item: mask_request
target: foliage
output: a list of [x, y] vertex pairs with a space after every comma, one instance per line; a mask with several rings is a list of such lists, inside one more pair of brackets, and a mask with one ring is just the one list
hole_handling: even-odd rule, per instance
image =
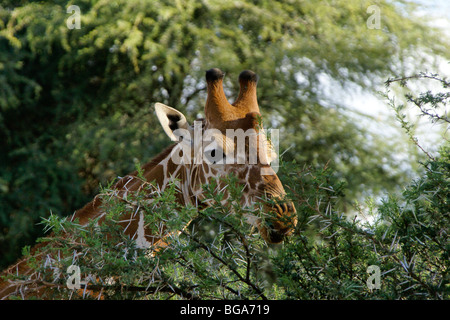
[[[422, 165], [425, 173], [408, 185], [400, 195], [389, 193], [378, 206], [371, 198], [367, 198], [366, 209], [358, 206], [358, 215], [351, 220], [340, 211], [338, 204], [343, 192], [342, 185], [334, 183], [329, 176], [305, 170], [292, 175], [295, 179], [288, 179], [290, 188], [297, 201], [300, 221], [298, 236], [284, 246], [274, 261], [279, 282], [285, 291], [286, 298], [307, 299], [450, 299], [449, 268], [450, 247], [448, 240], [450, 221], [450, 145], [447, 137], [437, 157], [433, 157], [422, 147], [412, 133], [412, 126], [405, 118], [406, 105], [396, 105], [395, 99], [386, 94], [389, 102], [407, 135], [428, 158]], [[426, 116], [434, 123], [441, 123], [448, 128], [448, 117], [446, 113], [449, 83], [435, 74], [422, 73], [414, 76], [387, 80], [387, 86], [399, 81], [403, 87], [412, 79], [432, 79], [441, 84], [444, 92], [433, 93], [429, 91], [415, 96], [410, 92], [405, 94], [406, 100], [421, 111], [420, 116]], [[381, 285], [379, 289], [371, 291], [365, 280], [369, 278], [366, 269], [372, 265], [378, 266], [381, 270], [380, 277]], [[287, 172], [296, 172], [290, 168]]]
[[[35, 255], [45, 256], [44, 263], [35, 265], [35, 270], [39, 271], [40, 277], [39, 281], [53, 289], [48, 298], [56, 297], [75, 298], [98, 298], [121, 299], [140, 298], [165, 299], [174, 297], [191, 299], [208, 298], [255, 298], [264, 297], [260, 276], [256, 273], [264, 242], [258, 237], [249, 235], [249, 227], [241, 218], [249, 209], [244, 209], [239, 205], [240, 191], [235, 179], [231, 178], [228, 187], [234, 200], [225, 205], [220, 203], [222, 195], [215, 192], [216, 184], [205, 185], [206, 196], [211, 199], [212, 206], [197, 212], [197, 208], [181, 206], [175, 202], [176, 184], [172, 183], [161, 195], [149, 204], [145, 187], [138, 193], [131, 194], [125, 199], [114, 197], [114, 190], [105, 188], [101, 194], [106, 203], [104, 208], [106, 216], [101, 224], [97, 219], [84, 226], [53, 216], [45, 221], [46, 228], [52, 231], [51, 236], [40, 239], [46, 244]], [[145, 225], [150, 226], [160, 236], [165, 238], [165, 245], [153, 251], [138, 248], [135, 241], [124, 235], [122, 227], [118, 224], [124, 211], [130, 209], [145, 213]], [[199, 233], [192, 227], [184, 230], [184, 226], [195, 217], [200, 218], [207, 222], [221, 225], [214, 237]], [[71, 264], [80, 267], [82, 278], [82, 293], [66, 288], [67, 269]], [[159, 228], [161, 221], [165, 223], [166, 229]], [[229, 213], [236, 210], [235, 214]]]
[[[204, 71], [212, 67], [220, 67], [229, 75], [226, 79], [227, 96], [237, 96], [237, 74], [244, 69], [252, 69], [260, 75], [258, 97], [266, 122], [282, 129], [281, 150], [286, 150], [285, 160], [311, 164], [318, 170], [331, 160], [335, 179], [347, 181], [347, 199], [351, 202], [365, 190], [369, 193], [391, 188], [405, 179], [404, 172], [392, 156], [387, 145], [343, 112], [343, 108], [334, 101], [323, 101], [321, 77], [326, 75], [342, 84], [353, 83], [370, 88], [378, 78], [410, 66], [411, 56], [416, 66], [422, 66], [421, 51], [448, 56], [448, 45], [440, 33], [412, 14], [414, 7], [403, 0], [400, 6], [389, 1], [377, 1], [382, 13], [381, 30], [367, 29], [367, 8], [373, 2], [338, 0], [331, 6], [325, 1], [165, 1], [102, 1], [78, 0], [74, 1], [3, 1], [0, 10], [0, 263], [3, 267], [17, 259], [22, 247], [43, 234], [34, 224], [53, 213], [64, 216], [79, 208], [98, 192], [98, 186], [132, 170], [137, 159], [143, 161], [157, 154], [167, 142], [152, 111], [152, 103], [160, 101], [187, 113], [192, 118], [201, 113], [205, 95]], [[81, 8], [81, 29], [67, 29], [67, 8], [72, 3]]]
[[[203, 187], [211, 206], [203, 209], [180, 206], [174, 201], [176, 189], [175, 182], [152, 203], [146, 202], [145, 192], [130, 195], [124, 200], [114, 198], [112, 189], [104, 188], [102, 196], [106, 201], [106, 218], [102, 224], [93, 221], [86, 226], [81, 226], [53, 216], [45, 222], [55, 233], [46, 239], [48, 246], [42, 250], [47, 256], [51, 251], [58, 252], [45, 260], [45, 265], [35, 264], [48, 287], [59, 289], [53, 291], [67, 298], [146, 299], [450, 299], [449, 269], [450, 248], [448, 240], [450, 221], [450, 146], [447, 139], [436, 157], [430, 157], [423, 164], [424, 174], [407, 186], [401, 194], [389, 194], [378, 205], [369, 197], [365, 207], [357, 206], [357, 216], [349, 217], [340, 208], [347, 188], [344, 182], [336, 179], [331, 168], [316, 169], [291, 162], [282, 162], [279, 172], [289, 196], [295, 203], [299, 220], [295, 233], [281, 245], [268, 245], [244, 221], [243, 216], [247, 213], [259, 214], [259, 206], [244, 209], [239, 205], [240, 189], [232, 175], [226, 182], [232, 199], [226, 203], [221, 202], [223, 194], [216, 192], [217, 183], [213, 182]], [[143, 210], [147, 224], [157, 226], [164, 220], [169, 228], [161, 234], [166, 237], [166, 245], [152, 252], [137, 248], [135, 242], [124, 236], [117, 222], [130, 205], [133, 210]], [[447, 115], [440, 112], [442, 106], [447, 106], [446, 93], [428, 93], [415, 97], [408, 92], [407, 98], [422, 111], [422, 115], [429, 116], [431, 107], [436, 112], [431, 121], [447, 124]], [[67, 290], [65, 269], [72, 264], [80, 266], [84, 281], [82, 291]], [[379, 286], [371, 287], [371, 268], [379, 267]], [[392, 104], [407, 134], [409, 125], [397, 111], [405, 109]], [[182, 227], [195, 217], [198, 221], [187, 228]], [[443, 85], [448, 90], [448, 82], [435, 76]], [[429, 77], [423, 74], [416, 76], [421, 79]], [[390, 79], [389, 84], [398, 80]]]
[[[299, 211], [304, 214], [298, 235], [286, 244], [274, 259], [274, 264], [280, 285], [285, 291], [285, 298], [300, 299], [450, 299], [450, 290], [448, 281], [449, 255], [448, 235], [449, 231], [450, 157], [450, 149], [448, 145], [442, 148], [440, 156], [437, 160], [431, 160], [425, 164], [426, 174], [406, 188], [401, 196], [390, 195], [378, 206], [368, 199], [368, 208], [377, 214], [373, 223], [363, 223], [355, 217], [352, 221], [335, 208], [341, 189], [334, 188], [326, 176], [305, 171], [295, 183], [299, 197]], [[369, 279], [368, 266], [378, 266], [381, 270], [380, 276], [381, 288], [372, 290], [366, 284]], [[357, 216], [368, 217], [368, 213], [361, 208]]]
[[[442, 148], [440, 159], [426, 163], [427, 174], [407, 188], [400, 197], [389, 196], [378, 208], [372, 203], [370, 209], [379, 213], [376, 221], [371, 224], [348, 218], [340, 211], [336, 209], [345, 189], [345, 185], [334, 180], [330, 169], [314, 171], [311, 167], [300, 169], [295, 165], [284, 163], [283, 167], [289, 177], [287, 187], [299, 213], [299, 224], [294, 235], [282, 245], [267, 246], [257, 233], [252, 232], [242, 218], [243, 214], [254, 211], [232, 204], [239, 200], [239, 187], [230, 180], [227, 188], [233, 189], [233, 201], [220, 205], [221, 194], [214, 193], [214, 183], [204, 187], [212, 202], [211, 207], [197, 213], [197, 208], [179, 207], [173, 200], [175, 187], [170, 187], [157, 199], [157, 203], [143, 208], [146, 213], [146, 224], [157, 224], [162, 220], [171, 222], [163, 235], [168, 235], [166, 246], [152, 253], [136, 247], [136, 243], [123, 235], [122, 229], [117, 223], [126, 203], [132, 202], [141, 206], [139, 194], [134, 194], [123, 202], [110, 197], [110, 190], [105, 189], [103, 194], [111, 199], [107, 205], [107, 218], [99, 226], [95, 220], [84, 227], [53, 216], [45, 222], [54, 232], [51, 237], [42, 239], [49, 244], [42, 251], [46, 256], [45, 265], [35, 265], [43, 280], [58, 298], [83, 299], [166, 299], [444, 299], [450, 298], [448, 279], [449, 257], [448, 234], [449, 228], [448, 196], [450, 192], [450, 151], [448, 147]], [[70, 290], [66, 288], [67, 268], [70, 264], [81, 267], [82, 291]], [[215, 234], [203, 233], [191, 227], [185, 229], [179, 228], [198, 214], [204, 224], [216, 224]], [[368, 287], [368, 266], [380, 266], [380, 288], [372, 290]], [[367, 212], [360, 211], [361, 216], [368, 216]]]

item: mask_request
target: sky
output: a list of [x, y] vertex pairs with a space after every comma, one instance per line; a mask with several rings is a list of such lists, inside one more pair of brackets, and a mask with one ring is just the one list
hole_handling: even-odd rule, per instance
[[[337, 88], [334, 92], [328, 92], [328, 96], [339, 97], [341, 103], [357, 113], [362, 113], [370, 116], [370, 119], [365, 119], [361, 117], [361, 122], [368, 122], [364, 125], [370, 126], [375, 131], [388, 137], [394, 134], [399, 134], [399, 131], [395, 132], [388, 130], [393, 129], [386, 125], [390, 119], [394, 119], [394, 114], [387, 104], [387, 100], [382, 97], [365, 91], [357, 87], [341, 88], [337, 83], [326, 87], [328, 88], [332, 87]], [[429, 20], [431, 25], [441, 28], [450, 36], [450, 0], [416, 0], [420, 5], [416, 14], [420, 16], [426, 16]], [[422, 118], [418, 123], [416, 135], [420, 144], [428, 151], [435, 154], [442, 139], [442, 126], [431, 124], [426, 118]], [[437, 70], [429, 70], [440, 74], [445, 77], [450, 78], [450, 62], [442, 59]], [[411, 119], [417, 119], [413, 110], [409, 110]], [[447, 131], [447, 137], [450, 138], [450, 131]], [[329, 83], [330, 79], [325, 79], [325, 83]], [[438, 90], [442, 88], [440, 86], [434, 88]], [[422, 87], [420, 92], [426, 91]]]
[[414, 1], [422, 6], [423, 6], [426, 11], [433, 15], [439, 16], [450, 17], [450, 1], [448, 0], [416, 0]]

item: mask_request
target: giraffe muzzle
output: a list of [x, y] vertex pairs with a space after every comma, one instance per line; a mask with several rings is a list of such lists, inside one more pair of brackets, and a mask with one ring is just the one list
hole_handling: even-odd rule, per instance
[[298, 219], [296, 210], [294, 204], [291, 202], [280, 202], [272, 205], [268, 208], [268, 212], [262, 220], [260, 226], [260, 230], [261, 234], [265, 241], [274, 244], [279, 243], [285, 240], [285, 238], [292, 234], [297, 224]]

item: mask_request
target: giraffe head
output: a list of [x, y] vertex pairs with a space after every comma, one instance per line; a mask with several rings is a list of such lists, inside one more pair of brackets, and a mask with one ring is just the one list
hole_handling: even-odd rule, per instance
[[[184, 193], [189, 193], [189, 199], [200, 202], [208, 202], [203, 195], [202, 185], [214, 178], [220, 178], [232, 174], [238, 178], [238, 182], [242, 187], [242, 194], [241, 205], [246, 206], [251, 206], [263, 199], [270, 199], [263, 207], [260, 216], [247, 215], [247, 221], [258, 228], [263, 238], [269, 243], [279, 243], [292, 232], [297, 222], [297, 215], [293, 203], [285, 200], [286, 194], [282, 184], [270, 163], [276, 160], [277, 156], [261, 125], [261, 116], [256, 95], [258, 76], [252, 71], [245, 70], [239, 75], [240, 91], [238, 97], [232, 105], [228, 102], [223, 89], [223, 83], [224, 73], [218, 69], [211, 69], [206, 72], [207, 90], [207, 98], [205, 108], [205, 118], [195, 122], [190, 126], [182, 113], [172, 108], [159, 103], [155, 105], [157, 115], [165, 131], [170, 138], [178, 143], [172, 150], [171, 160], [177, 165], [184, 168], [184, 180], [181, 184]], [[223, 201], [227, 201], [228, 195], [226, 186], [219, 183], [217, 191], [225, 194]]]

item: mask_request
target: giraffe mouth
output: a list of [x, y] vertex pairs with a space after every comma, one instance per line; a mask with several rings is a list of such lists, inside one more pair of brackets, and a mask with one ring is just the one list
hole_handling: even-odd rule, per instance
[[259, 224], [259, 229], [262, 236], [265, 241], [272, 244], [282, 243], [286, 238], [292, 234], [297, 224], [298, 220], [296, 210], [292, 202], [285, 202], [278, 204], [272, 205], [269, 209], [265, 219], [262, 219]]

